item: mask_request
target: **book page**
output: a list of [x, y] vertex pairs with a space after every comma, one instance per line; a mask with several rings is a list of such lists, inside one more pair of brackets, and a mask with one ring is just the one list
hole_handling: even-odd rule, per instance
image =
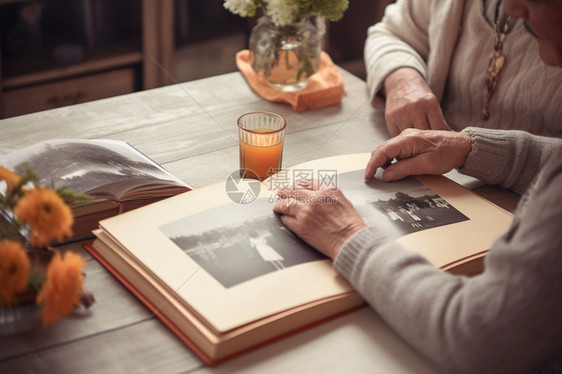
[[[507, 230], [513, 219], [513, 215], [458, 184], [442, 176], [424, 176], [410, 177], [390, 183], [382, 181], [382, 170], [378, 170], [374, 178], [368, 181], [363, 180], [363, 171], [370, 157], [370, 153], [361, 153], [327, 158], [308, 162], [297, 166], [295, 170], [318, 170], [316, 177], [329, 172], [330, 168], [338, 169], [337, 184], [353, 203], [368, 225], [376, 226], [388, 235], [394, 238], [406, 248], [422, 254], [437, 267], [443, 268], [452, 263], [487, 251], [495, 239]], [[365, 185], [371, 187], [375, 192], [364, 189]], [[289, 176], [294, 177], [300, 173], [291, 172]]]
[[38, 176], [40, 184], [57, 187], [67, 187], [77, 192], [89, 194], [93, 197], [120, 200], [130, 191], [134, 191], [139, 188], [149, 189], [163, 182], [166, 187], [171, 185], [180, 186], [185, 190], [190, 189], [187, 185], [128, 144], [121, 141], [103, 140], [56, 139], [37, 144], [0, 156], [0, 163], [6, 167], [18, 173], [24, 172], [27, 164]]
[[461, 259], [470, 257], [474, 255], [489, 250], [493, 242], [502, 234], [507, 231], [513, 219], [513, 215], [479, 196], [449, 180], [438, 176], [419, 176], [418, 179], [440, 196], [452, 207], [470, 219], [451, 225], [438, 227], [397, 239], [404, 247], [421, 253], [431, 262], [438, 267], [442, 268]]

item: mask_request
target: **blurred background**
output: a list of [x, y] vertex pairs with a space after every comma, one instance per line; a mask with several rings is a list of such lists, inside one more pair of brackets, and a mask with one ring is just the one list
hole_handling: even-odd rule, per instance
[[[223, 0], [0, 0], [0, 119], [24, 114], [216, 75], [236, 71], [235, 53], [248, 47], [248, 38], [255, 20], [236, 16], [223, 8]], [[363, 49], [367, 28], [380, 19], [389, 0], [350, 0], [349, 7], [340, 21], [328, 23], [324, 50], [328, 52], [335, 63], [364, 80]]]

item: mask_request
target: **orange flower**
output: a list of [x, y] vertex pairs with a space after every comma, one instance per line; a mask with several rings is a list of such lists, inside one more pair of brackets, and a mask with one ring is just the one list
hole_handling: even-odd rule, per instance
[[0, 306], [12, 304], [15, 300], [16, 293], [26, 289], [28, 280], [30, 266], [30, 262], [22, 246], [19, 242], [2, 240], [0, 243]]
[[0, 181], [5, 181], [7, 185], [7, 193], [9, 193], [13, 187], [19, 184], [21, 180], [20, 176], [7, 169], [2, 166], [0, 166]]
[[72, 236], [71, 227], [73, 223], [73, 218], [72, 211], [58, 195], [55, 191], [42, 187], [36, 187], [25, 193], [18, 203], [14, 211], [19, 220], [30, 225], [30, 237], [32, 245], [41, 247], [47, 245], [53, 240], [61, 241], [66, 236]]
[[77, 254], [72, 252], [68, 252], [62, 257], [57, 251], [51, 260], [47, 269], [47, 280], [43, 285], [36, 299], [37, 304], [45, 304], [42, 314], [43, 326], [55, 323], [58, 319], [71, 313], [80, 303], [80, 297], [84, 276], [82, 272], [82, 267], [86, 261]]

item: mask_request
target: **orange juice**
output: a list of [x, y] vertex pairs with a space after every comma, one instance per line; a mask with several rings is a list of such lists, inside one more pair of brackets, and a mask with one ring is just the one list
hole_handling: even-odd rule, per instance
[[258, 129], [252, 129], [254, 133], [248, 136], [246, 141], [240, 141], [240, 164], [241, 169], [248, 169], [254, 172], [262, 180], [277, 172], [281, 167], [282, 159], [283, 143], [278, 134], [270, 132], [272, 130]]

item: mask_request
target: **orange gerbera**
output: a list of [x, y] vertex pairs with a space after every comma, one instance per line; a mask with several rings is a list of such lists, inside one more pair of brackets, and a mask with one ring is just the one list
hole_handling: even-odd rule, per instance
[[21, 178], [18, 174], [14, 173], [11, 171], [2, 166], [0, 166], [0, 181], [5, 181], [7, 185], [7, 192], [9, 193], [13, 187], [19, 184], [21, 180]]
[[18, 219], [30, 225], [30, 237], [32, 245], [40, 247], [48, 245], [53, 240], [61, 241], [67, 236], [72, 236], [71, 227], [73, 223], [73, 216], [71, 210], [55, 191], [42, 187], [36, 187], [25, 193], [18, 203], [14, 211]]
[[0, 243], [0, 306], [12, 304], [15, 300], [16, 293], [26, 289], [28, 280], [30, 265], [29, 259], [20, 242], [2, 240]]
[[62, 257], [57, 251], [51, 260], [47, 269], [47, 280], [43, 285], [36, 299], [37, 304], [44, 304], [44, 308], [42, 314], [43, 326], [54, 324], [58, 319], [71, 313], [80, 303], [80, 297], [84, 276], [82, 272], [82, 267], [86, 261], [77, 254], [72, 252], [68, 252]]

